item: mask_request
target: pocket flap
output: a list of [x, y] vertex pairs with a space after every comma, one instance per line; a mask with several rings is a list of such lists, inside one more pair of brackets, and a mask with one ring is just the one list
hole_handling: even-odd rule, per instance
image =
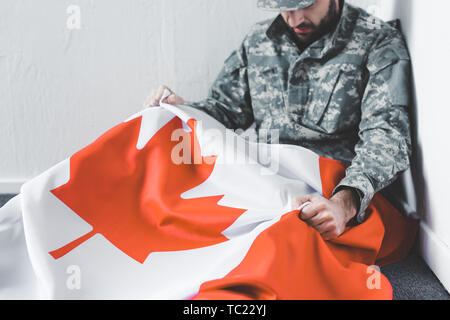
[[330, 72], [319, 82], [317, 87], [313, 89], [314, 91], [314, 101], [310, 104], [310, 108], [308, 112], [308, 116], [311, 121], [316, 125], [320, 123], [327, 108], [330, 102], [332, 95], [336, 88], [336, 86], [343, 71], [339, 69]]

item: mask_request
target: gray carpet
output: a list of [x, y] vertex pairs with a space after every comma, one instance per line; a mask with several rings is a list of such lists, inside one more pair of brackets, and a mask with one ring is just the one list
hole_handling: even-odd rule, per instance
[[382, 268], [382, 272], [390, 281], [394, 290], [394, 300], [450, 300], [450, 295], [445, 289], [417, 252], [417, 245], [405, 260], [399, 263]]
[[[414, 248], [409, 256], [402, 262], [388, 266], [382, 269], [382, 271], [390, 281], [394, 290], [394, 300], [450, 300], [450, 296], [442, 285], [417, 252], [417, 248]], [[2, 206], [15, 195], [0, 195], [0, 208]]]

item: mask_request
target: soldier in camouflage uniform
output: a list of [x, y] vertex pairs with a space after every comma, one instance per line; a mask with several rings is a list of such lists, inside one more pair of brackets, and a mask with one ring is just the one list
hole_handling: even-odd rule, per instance
[[[248, 129], [254, 122], [257, 130], [279, 130], [280, 143], [293, 144], [305, 147], [322, 156], [338, 160], [348, 165], [346, 175], [334, 192], [336, 202], [306, 197], [298, 200], [299, 204], [309, 201], [313, 204], [304, 209], [302, 218], [313, 226], [327, 239], [335, 238], [344, 232], [345, 225], [352, 220], [361, 223], [366, 219], [366, 209], [374, 194], [390, 185], [400, 173], [408, 169], [411, 150], [410, 127], [408, 116], [409, 96], [410, 58], [402, 34], [397, 28], [370, 15], [363, 10], [338, 0], [258, 0], [258, 7], [282, 11], [276, 18], [257, 23], [247, 35], [239, 48], [230, 55], [212, 86], [208, 98], [199, 102], [185, 102], [175, 94], [169, 97], [168, 103], [183, 103], [203, 110], [231, 129]], [[152, 93], [152, 104], [160, 98], [162, 88]]]

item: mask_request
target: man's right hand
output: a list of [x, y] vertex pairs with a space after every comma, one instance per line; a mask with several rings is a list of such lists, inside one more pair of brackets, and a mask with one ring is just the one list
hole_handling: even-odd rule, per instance
[[161, 99], [165, 90], [168, 90], [171, 94], [165, 99], [162, 101], [165, 103], [174, 105], [179, 104], [184, 104], [184, 100], [180, 97], [175, 94], [171, 89], [166, 86], [162, 85], [157, 89], [152, 90], [151, 94], [147, 98], [144, 104], [145, 108], [151, 107], [158, 106]]

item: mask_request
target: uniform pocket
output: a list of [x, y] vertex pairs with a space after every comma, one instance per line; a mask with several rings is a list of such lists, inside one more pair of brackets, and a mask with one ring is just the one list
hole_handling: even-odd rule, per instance
[[360, 120], [361, 112], [361, 104], [364, 88], [364, 84], [361, 71], [350, 66], [346, 69], [337, 69], [331, 70], [319, 80], [313, 93], [314, 97], [308, 105], [307, 120], [314, 128], [328, 134], [335, 134], [357, 129]]
[[311, 88], [310, 83], [300, 84], [293, 86], [290, 85], [287, 94], [287, 111], [295, 114], [300, 115], [309, 101]]
[[276, 110], [282, 110], [284, 105], [283, 84], [281, 70], [277, 67], [270, 66], [272, 67], [252, 67], [248, 69], [249, 84], [254, 114], [257, 120], [261, 120], [270, 113]]
[[326, 76], [320, 79], [315, 88], [313, 88], [313, 99], [312, 99], [308, 109], [308, 118], [313, 124], [318, 125], [322, 122], [324, 115], [329, 106], [332, 96], [335, 91], [340, 78], [342, 74], [342, 70], [334, 70], [327, 73]]

